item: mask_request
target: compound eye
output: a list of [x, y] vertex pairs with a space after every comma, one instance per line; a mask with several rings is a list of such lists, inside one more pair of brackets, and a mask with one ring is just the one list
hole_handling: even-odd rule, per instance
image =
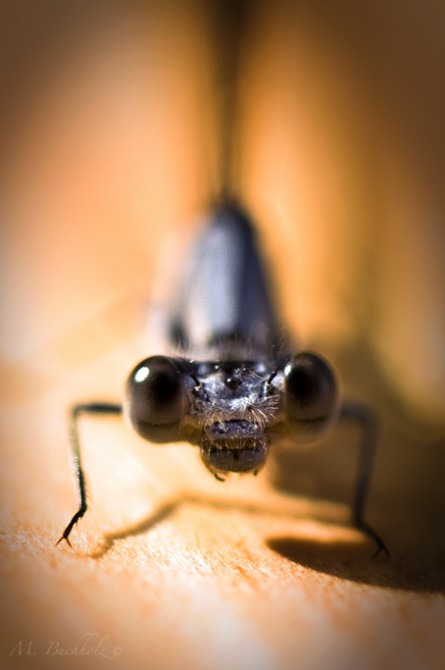
[[140, 436], [148, 440], [159, 443], [172, 441], [178, 438], [179, 425], [184, 415], [186, 406], [186, 396], [183, 376], [174, 360], [163, 356], [153, 356], [139, 363], [131, 373], [127, 381], [125, 411], [133, 427]]
[[286, 407], [287, 416], [293, 428], [297, 427], [300, 433], [315, 434], [321, 432], [335, 415], [338, 403], [338, 397], [336, 380], [332, 368], [322, 357], [311, 353], [300, 353], [293, 359], [290, 369], [286, 375], [285, 385]]

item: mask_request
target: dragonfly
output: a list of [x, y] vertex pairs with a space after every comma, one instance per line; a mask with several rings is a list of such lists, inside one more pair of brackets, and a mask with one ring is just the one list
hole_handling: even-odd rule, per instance
[[186, 260], [176, 303], [167, 321], [167, 334], [174, 356], [152, 355], [139, 362], [129, 374], [122, 403], [91, 402], [75, 404], [70, 410], [70, 439], [80, 503], [59, 540], [70, 544], [71, 531], [88, 509], [84, 468], [82, 464], [79, 433], [79, 420], [82, 415], [123, 415], [141, 438], [155, 444], [187, 442], [198, 448], [203, 464], [216, 479], [223, 481], [232, 473], [256, 475], [265, 464], [275, 443], [285, 438], [294, 442], [316, 440], [340, 421], [353, 423], [360, 427], [359, 464], [352, 509], [352, 524], [373, 540], [376, 546], [375, 555], [388, 550], [382, 538], [365, 520], [365, 506], [368, 495], [377, 437], [377, 419], [371, 408], [359, 402], [341, 402], [335, 370], [323, 356], [311, 351], [299, 350], [285, 333], [272, 297], [268, 275], [251, 218], [238, 202], [223, 200], [209, 210], [206, 223]]

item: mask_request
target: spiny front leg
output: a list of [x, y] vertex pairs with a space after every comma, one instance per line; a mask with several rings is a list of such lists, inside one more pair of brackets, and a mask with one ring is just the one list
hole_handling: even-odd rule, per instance
[[79, 496], [79, 508], [73, 516], [55, 546], [64, 540], [71, 546], [69, 537], [73, 528], [78, 521], [83, 517], [87, 510], [86, 486], [80, 451], [80, 442], [78, 426], [79, 417], [83, 414], [88, 415], [118, 415], [122, 414], [122, 406], [117, 404], [109, 403], [87, 403], [77, 404], [72, 407], [70, 411], [70, 420], [69, 429], [70, 443], [75, 470], [77, 485]]

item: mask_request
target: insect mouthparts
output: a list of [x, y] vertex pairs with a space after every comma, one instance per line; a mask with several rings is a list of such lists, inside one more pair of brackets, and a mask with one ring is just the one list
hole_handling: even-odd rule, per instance
[[229, 441], [235, 440], [241, 438], [252, 438], [261, 436], [263, 432], [258, 423], [252, 422], [245, 420], [229, 420], [227, 421], [218, 421], [209, 426], [204, 429], [206, 436], [210, 439], [216, 440], [223, 439]]
[[263, 465], [266, 459], [268, 450], [268, 444], [265, 436], [258, 438], [207, 439], [205, 436], [201, 442], [201, 458], [208, 469], [216, 476], [220, 473], [235, 472], [241, 473], [254, 472], [258, 471]]

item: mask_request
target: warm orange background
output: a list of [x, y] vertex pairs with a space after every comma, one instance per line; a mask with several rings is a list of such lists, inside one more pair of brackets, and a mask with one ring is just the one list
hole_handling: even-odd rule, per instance
[[[2, 380], [2, 475], [5, 584], [5, 657], [13, 668], [26, 660], [38, 667], [58, 663], [45, 655], [29, 659], [7, 656], [15, 641], [65, 639], [67, 646], [86, 632], [105, 631], [125, 652], [114, 664], [151, 667], [291, 667], [298, 652], [303, 670], [361, 658], [372, 667], [415, 654], [421, 668], [440, 666], [439, 614], [443, 617], [445, 422], [445, 246], [444, 157], [445, 8], [430, 0], [417, 8], [397, 1], [372, 3], [254, 2], [243, 45], [236, 128], [236, 188], [255, 218], [284, 320], [302, 346], [318, 349], [336, 364], [346, 393], [373, 402], [382, 415], [382, 437], [368, 514], [392, 548], [395, 564], [364, 566], [356, 535], [338, 526], [253, 512], [247, 500], [302, 515], [345, 518], [341, 508], [306, 503], [298, 494], [349, 501], [354, 472], [354, 434], [340, 430], [314, 451], [281, 452], [261, 481], [228, 484], [228, 496], [245, 501], [243, 510], [220, 505], [221, 487], [208, 479], [191, 448], [169, 447], [161, 454], [114, 424], [84, 427], [95, 510], [75, 532], [78, 549], [102, 558], [87, 558], [52, 547], [75, 505], [65, 426], [66, 407], [76, 399], [119, 399], [128, 370], [156, 346], [144, 330], [146, 309], [164, 294], [164, 277], [173, 273], [189, 235], [218, 185], [220, 130], [217, 52], [211, 32], [212, 3], [185, 0], [174, 3], [63, 3], [5, 3], [2, 25], [1, 215], [2, 225], [2, 323], [0, 349]], [[104, 557], [97, 546], [104, 528], [109, 534], [136, 523], [180, 490], [196, 497], [195, 484], [209, 506], [192, 505], [155, 528], [119, 535]], [[368, 640], [363, 629], [378, 640], [382, 630], [394, 635], [390, 646]], [[344, 605], [337, 612], [327, 594], [332, 588]], [[200, 623], [186, 632], [179, 623], [189, 616]], [[350, 646], [338, 645], [340, 631], [348, 631]], [[220, 637], [226, 634], [231, 646], [225, 657]], [[144, 469], [133, 453], [146, 450]], [[222, 655], [217, 662], [208, 649], [212, 644]], [[277, 615], [268, 623], [267, 608]]]

